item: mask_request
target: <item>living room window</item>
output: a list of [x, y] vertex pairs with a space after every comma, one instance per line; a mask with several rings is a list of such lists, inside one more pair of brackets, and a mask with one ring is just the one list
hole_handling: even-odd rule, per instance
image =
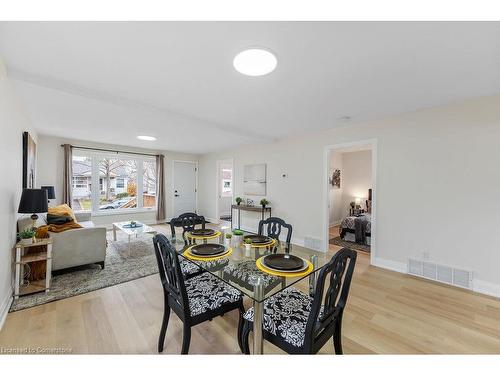
[[[124, 210], [151, 209], [156, 208], [156, 162], [154, 158], [138, 156], [131, 156], [127, 154], [109, 154], [80, 151], [73, 154], [73, 208], [77, 211], [108, 212], [113, 213]], [[98, 191], [92, 191], [91, 186], [98, 186]], [[142, 191], [142, 194], [137, 193]]]

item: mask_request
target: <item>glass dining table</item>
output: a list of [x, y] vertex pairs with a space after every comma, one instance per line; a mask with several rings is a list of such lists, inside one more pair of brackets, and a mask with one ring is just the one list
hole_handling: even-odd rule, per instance
[[[235, 245], [227, 245], [232, 249], [226, 256], [213, 260], [191, 260], [186, 250], [194, 244], [186, 245], [182, 236], [176, 238], [168, 237], [180, 255], [188, 261], [194, 263], [204, 270], [210, 273], [229, 285], [239, 290], [252, 301], [254, 309], [253, 336], [253, 354], [263, 354], [263, 324], [264, 304], [267, 299], [279, 292], [307, 278], [309, 279], [309, 294], [314, 295], [318, 271], [329, 261], [326, 254], [296, 245], [291, 245], [290, 254], [300, 257], [309, 262], [309, 269], [297, 276], [280, 276], [263, 271], [257, 265], [257, 260], [262, 257], [273, 252], [276, 246], [278, 253], [285, 253], [285, 248], [282, 243], [277, 242], [271, 247], [254, 247], [248, 252], [243, 244]], [[201, 241], [197, 243], [223, 243], [223, 232], [219, 237]]]

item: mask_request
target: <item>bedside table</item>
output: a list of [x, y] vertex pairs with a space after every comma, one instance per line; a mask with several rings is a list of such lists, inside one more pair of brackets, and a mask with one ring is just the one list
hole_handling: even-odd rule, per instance
[[[15, 247], [15, 275], [14, 298], [18, 300], [19, 296], [45, 291], [46, 293], [50, 290], [52, 255], [52, 241], [50, 238], [46, 238], [34, 243], [30, 244], [17, 243]], [[21, 274], [23, 265], [39, 261], [46, 261], [46, 275], [45, 279], [33, 281], [26, 285], [20, 285], [22, 276]], [[47, 250], [24, 255], [24, 250], [33, 247], [41, 247], [45, 246]]]

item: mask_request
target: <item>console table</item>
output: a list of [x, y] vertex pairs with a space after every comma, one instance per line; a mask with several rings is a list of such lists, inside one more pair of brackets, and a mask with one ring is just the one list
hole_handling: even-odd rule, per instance
[[272, 216], [272, 212], [271, 207], [267, 207], [263, 208], [262, 206], [258, 206], [238, 205], [232, 205], [231, 208], [231, 229], [233, 229], [233, 210], [237, 210], [238, 212], [238, 228], [236, 229], [240, 229], [241, 215], [241, 211], [260, 212], [261, 212], [262, 221], [263, 219], [264, 221], [265, 213], [268, 212], [270, 217]]

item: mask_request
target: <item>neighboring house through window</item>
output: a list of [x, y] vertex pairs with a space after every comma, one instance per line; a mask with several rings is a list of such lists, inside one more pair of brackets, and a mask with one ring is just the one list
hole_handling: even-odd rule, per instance
[[[156, 208], [156, 162], [153, 157], [131, 156], [125, 153], [109, 155], [104, 153], [88, 152], [76, 150], [73, 157], [73, 208], [78, 211], [109, 211], [139, 209], [143, 208], [152, 209]], [[99, 191], [92, 191], [91, 186], [99, 186]], [[142, 190], [142, 194], [137, 193]]]

